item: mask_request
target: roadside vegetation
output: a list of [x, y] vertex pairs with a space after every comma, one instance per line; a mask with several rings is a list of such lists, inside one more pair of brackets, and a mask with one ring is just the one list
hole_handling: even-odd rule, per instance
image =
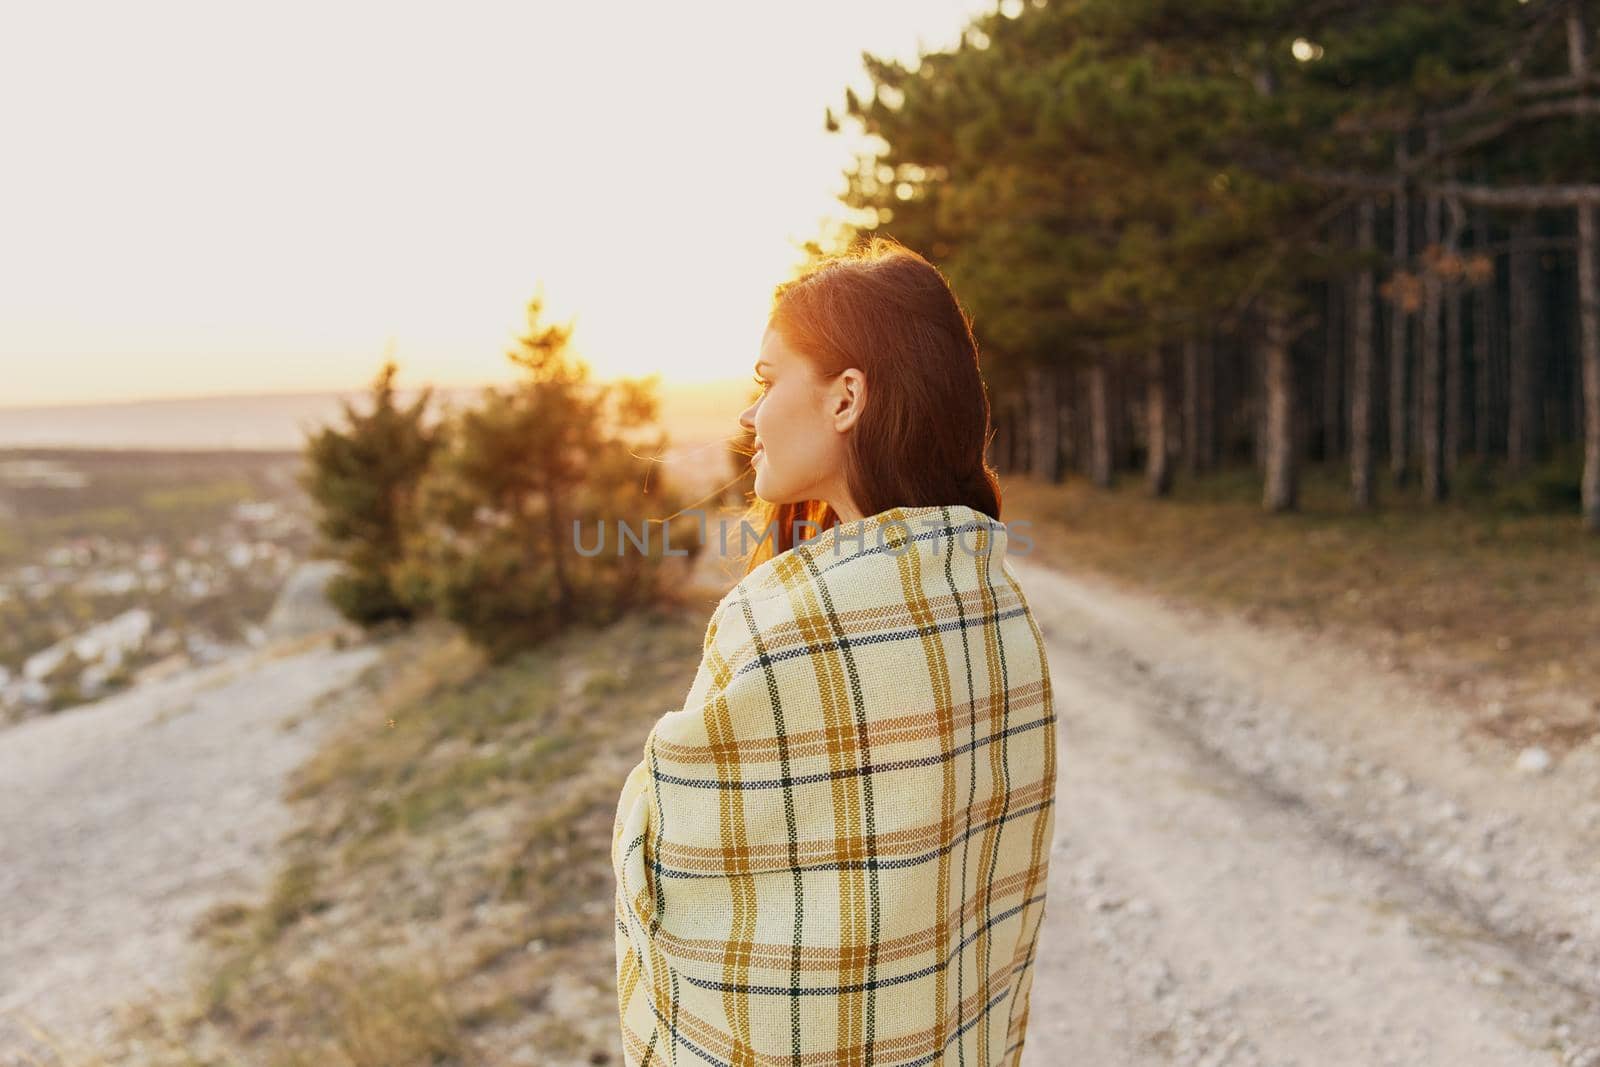
[[289, 785], [297, 827], [281, 841], [275, 877], [260, 899], [227, 901], [211, 909], [194, 930], [204, 953], [188, 999], [138, 1004], [127, 1011], [116, 1051], [101, 1058], [74, 1052], [64, 1041], [55, 1067], [264, 1065], [268, 1067], [403, 1067], [413, 1065], [607, 1064], [616, 1060], [610, 831], [618, 789], [655, 718], [681, 701], [696, 666], [708, 605], [689, 601], [643, 610], [597, 633], [574, 633], [494, 664], [453, 627], [428, 622], [390, 638], [382, 661], [345, 700], [334, 735]]
[[1297, 514], [1271, 516], [1259, 510], [1251, 471], [1176, 482], [1169, 499], [1153, 500], [1137, 482], [1105, 491], [1078, 480], [1050, 486], [1018, 479], [1007, 482], [1005, 520], [1031, 519], [1032, 560], [1072, 571], [1088, 570], [1195, 605], [1229, 610], [1252, 620], [1307, 628], [1367, 654], [1377, 668], [1398, 669], [1445, 692], [1473, 710], [1472, 727], [1519, 747], [1538, 743], [1558, 755], [1600, 733], [1600, 662], [1592, 653], [1600, 630], [1600, 546], [1564, 513], [1539, 509], [1514, 496], [1488, 494], [1442, 507], [1395, 494], [1384, 509], [1372, 512], [1351, 506], [1337, 469], [1311, 469], [1304, 482], [1304, 505]]

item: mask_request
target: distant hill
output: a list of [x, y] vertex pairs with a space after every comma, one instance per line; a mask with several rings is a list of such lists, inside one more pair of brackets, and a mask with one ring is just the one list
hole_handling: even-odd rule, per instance
[[[299, 448], [305, 428], [338, 418], [341, 399], [362, 397], [364, 390], [356, 391], [218, 395], [90, 404], [0, 408], [0, 447], [262, 449]], [[739, 378], [710, 382], [660, 385], [663, 424], [677, 442], [704, 440], [737, 430], [737, 416], [747, 402], [748, 385]], [[478, 387], [437, 388], [436, 395], [454, 402], [471, 402]], [[415, 390], [401, 389], [402, 401], [415, 397]]]
[[[338, 418], [341, 398], [360, 396], [360, 389], [345, 393], [321, 392], [190, 397], [107, 403], [14, 408], [0, 408], [0, 447], [143, 448], [184, 449], [298, 449], [303, 442], [303, 428]], [[464, 396], [472, 390], [451, 390]]]
[[[0, 448], [151, 449], [190, 450], [202, 449], [299, 450], [309, 428], [339, 419], [341, 399], [363, 397], [364, 389], [345, 392], [222, 395], [75, 405], [0, 408]], [[661, 421], [672, 441], [663, 462], [682, 485], [709, 488], [734, 476], [726, 454], [717, 444], [738, 432], [737, 417], [749, 401], [751, 386], [741, 378], [699, 383], [661, 384]], [[471, 403], [478, 392], [475, 386], [436, 389], [436, 395], [451, 403]], [[414, 398], [415, 390], [400, 390], [402, 402]]]

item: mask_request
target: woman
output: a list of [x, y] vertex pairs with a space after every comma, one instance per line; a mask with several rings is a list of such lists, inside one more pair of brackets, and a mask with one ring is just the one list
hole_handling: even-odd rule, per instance
[[989, 413], [969, 322], [939, 271], [915, 253], [881, 238], [779, 287], [756, 367], [763, 394], [739, 419], [754, 434], [755, 522], [741, 528], [759, 540], [745, 573], [714, 609], [687, 701], [655, 724], [620, 796], [614, 833], [619, 1006], [626, 1063], [895, 1067], [917, 1064], [1016, 1065], [1023, 1045], [1054, 820], [1054, 718], [1048, 670], [1039, 630], [1009, 566], [996, 477], [984, 465]]

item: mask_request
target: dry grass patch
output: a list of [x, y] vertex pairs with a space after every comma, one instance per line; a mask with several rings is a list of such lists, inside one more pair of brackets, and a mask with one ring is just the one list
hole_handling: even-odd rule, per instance
[[[425, 626], [393, 640], [326, 744], [292, 779], [289, 794], [300, 823], [282, 842], [278, 873], [261, 901], [232, 901], [211, 909], [194, 930], [208, 948], [190, 1004], [138, 1006], [129, 1013], [117, 1062], [162, 1067], [256, 1064], [272, 1067], [403, 1067], [409, 1066], [620, 1063], [616, 1034], [610, 833], [618, 791], [655, 719], [682, 703], [698, 661], [707, 612], [692, 603], [644, 612], [599, 632], [577, 632], [495, 667], [446, 627]], [[59, 1065], [94, 1067], [94, 1061], [61, 1056]]]
[[1600, 627], [1600, 540], [1584, 533], [1575, 517], [1483, 498], [1433, 508], [1390, 491], [1379, 510], [1364, 514], [1349, 506], [1340, 470], [1312, 470], [1305, 474], [1300, 514], [1268, 515], [1260, 510], [1257, 481], [1246, 471], [1178, 485], [1171, 500], [1151, 500], [1135, 479], [1112, 491], [1097, 491], [1077, 480], [1054, 487], [1016, 480], [1007, 485], [1005, 519], [1031, 519], [1032, 559], [1068, 570], [1084, 568], [1200, 606], [1220, 607], [1254, 619], [1309, 628], [1369, 654], [1380, 666], [1402, 669], [1477, 709], [1473, 727], [1515, 745], [1542, 743], [1559, 753], [1600, 733], [1600, 657], [1594, 654]]

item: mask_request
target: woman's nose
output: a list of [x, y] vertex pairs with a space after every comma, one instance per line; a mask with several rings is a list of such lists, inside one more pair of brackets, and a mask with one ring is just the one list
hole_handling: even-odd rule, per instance
[[738, 420], [741, 426], [752, 431], [754, 430], [753, 416], [759, 404], [759, 400], [743, 411], [740, 415]]

